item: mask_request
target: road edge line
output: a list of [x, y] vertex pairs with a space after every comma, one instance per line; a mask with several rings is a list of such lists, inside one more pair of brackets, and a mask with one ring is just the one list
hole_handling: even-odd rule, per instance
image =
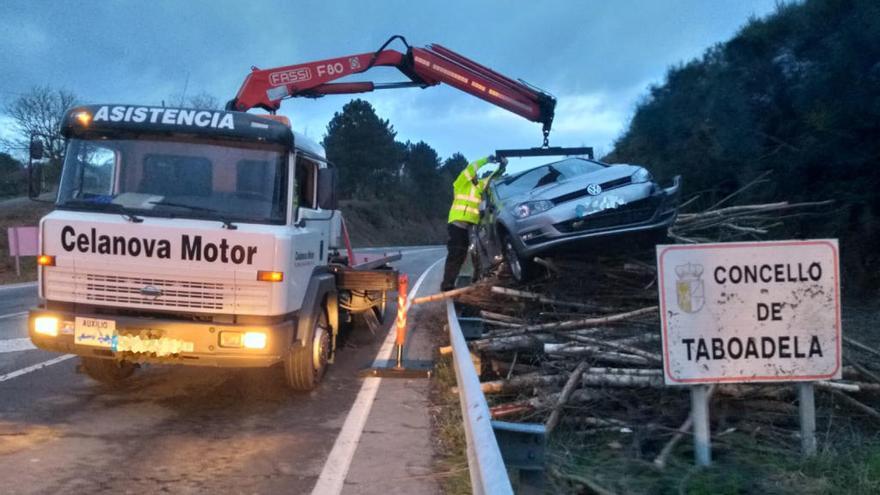
[[27, 315], [29, 311], [22, 311], [24, 312], [19, 312], [2, 315], [0, 315], [0, 320], [11, 319], [22, 317]]
[[0, 340], [0, 354], [33, 350], [38, 349], [33, 344], [29, 337], [23, 337], [19, 338], [7, 339]]
[[35, 288], [37, 285], [37, 281], [33, 281], [31, 282], [27, 282], [12, 284], [4, 284], [0, 285], [0, 291], [17, 289], [34, 286]]
[[0, 375], [0, 383], [44, 368], [64, 361], [76, 356], [72, 354], [67, 354], [43, 362], [2, 375]]

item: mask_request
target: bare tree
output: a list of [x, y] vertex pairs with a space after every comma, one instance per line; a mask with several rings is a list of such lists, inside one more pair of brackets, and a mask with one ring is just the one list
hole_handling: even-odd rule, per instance
[[54, 89], [48, 86], [36, 86], [19, 96], [4, 106], [3, 111], [13, 122], [12, 130], [13, 138], [4, 139], [2, 143], [7, 149], [27, 150], [32, 139], [41, 141], [49, 164], [46, 179], [50, 181], [57, 180], [64, 153], [64, 140], [61, 134], [60, 126], [65, 114], [76, 102], [77, 98], [73, 93], [60, 89]]
[[213, 95], [205, 91], [201, 91], [201, 92], [188, 96], [182, 93], [172, 95], [168, 100], [173, 105], [183, 108], [203, 109], [212, 110], [218, 110], [222, 108], [222, 106], [219, 99]]

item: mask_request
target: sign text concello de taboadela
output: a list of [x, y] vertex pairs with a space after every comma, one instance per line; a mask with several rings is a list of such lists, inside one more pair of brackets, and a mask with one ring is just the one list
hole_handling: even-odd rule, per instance
[[838, 247], [837, 240], [808, 240], [804, 241], [786, 241], [657, 246], [657, 253], [665, 376], [666, 383], [682, 385], [715, 382], [804, 381], [835, 379], [841, 376], [840, 284]]

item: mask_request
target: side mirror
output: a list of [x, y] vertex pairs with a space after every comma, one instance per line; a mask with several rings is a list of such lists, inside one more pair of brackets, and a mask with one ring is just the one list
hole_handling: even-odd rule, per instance
[[29, 148], [30, 160], [39, 160], [43, 158], [44, 154], [43, 142], [37, 139], [31, 139]]
[[32, 199], [36, 198], [42, 193], [42, 166], [32, 163], [28, 168], [28, 196]]
[[338, 201], [336, 188], [337, 180], [337, 168], [329, 166], [318, 170], [318, 181], [317, 198], [319, 208], [326, 210], [334, 210], [338, 209]]

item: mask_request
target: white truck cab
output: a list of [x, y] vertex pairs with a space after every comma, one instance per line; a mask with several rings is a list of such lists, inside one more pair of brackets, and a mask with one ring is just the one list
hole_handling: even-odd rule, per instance
[[[40, 221], [39, 306], [30, 312], [29, 336], [38, 348], [81, 355], [84, 371], [97, 380], [114, 381], [127, 377], [140, 362], [229, 367], [265, 367], [283, 363], [288, 384], [301, 390], [315, 387], [332, 357], [340, 319], [349, 317], [338, 304], [340, 293], [349, 304], [352, 296], [340, 284], [340, 274], [348, 270], [340, 256], [342, 221], [335, 198], [335, 170], [328, 164], [322, 147], [293, 132], [285, 118], [236, 112], [121, 105], [95, 105], [71, 109], [62, 125], [68, 144], [55, 210]], [[373, 279], [364, 290], [382, 292], [392, 287], [393, 274]]]

